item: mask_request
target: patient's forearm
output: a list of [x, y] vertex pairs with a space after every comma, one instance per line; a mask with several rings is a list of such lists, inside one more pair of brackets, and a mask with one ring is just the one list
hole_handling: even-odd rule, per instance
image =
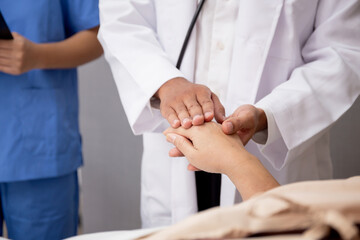
[[266, 191], [278, 186], [280, 185], [256, 157], [250, 154], [240, 154], [234, 157], [234, 161], [241, 163], [227, 173], [228, 176], [234, 184], [244, 200], [248, 199], [257, 193]]

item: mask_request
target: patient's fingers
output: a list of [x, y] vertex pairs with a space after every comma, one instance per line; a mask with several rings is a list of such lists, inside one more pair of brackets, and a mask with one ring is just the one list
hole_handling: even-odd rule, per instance
[[171, 149], [169, 152], [169, 156], [172, 157], [183, 157], [184, 155], [180, 150], [175, 147], [176, 148]]
[[191, 142], [186, 138], [180, 135], [172, 133], [168, 133], [167, 135], [166, 133], [166, 139], [169, 143], [170, 142], [176, 146], [178, 150], [184, 154], [186, 156], [191, 158], [192, 155], [195, 150]]
[[190, 171], [202, 171], [191, 164], [188, 164], [187, 170], [188, 169]]
[[180, 127], [175, 129], [170, 127], [171, 128], [166, 129], [163, 133], [164, 135], [168, 135], [170, 133], [174, 133], [174, 134], [183, 136], [189, 139], [190, 139], [194, 130], [194, 128], [184, 129], [186, 128]]

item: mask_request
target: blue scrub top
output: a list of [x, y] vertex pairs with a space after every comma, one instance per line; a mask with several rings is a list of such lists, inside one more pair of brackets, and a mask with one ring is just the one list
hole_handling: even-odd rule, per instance
[[[59, 70], [33, 70], [19, 76], [10, 75], [0, 72], [0, 182], [6, 182], [60, 176], [74, 171], [82, 164], [81, 141], [78, 123], [78, 103], [77, 74], [76, 69], [61, 69]], [[80, 31], [88, 29], [99, 25], [98, 6], [98, 0], [0, 0], [0, 9], [11, 31], [17, 32], [34, 42], [41, 43], [56, 42], [61, 41]]]

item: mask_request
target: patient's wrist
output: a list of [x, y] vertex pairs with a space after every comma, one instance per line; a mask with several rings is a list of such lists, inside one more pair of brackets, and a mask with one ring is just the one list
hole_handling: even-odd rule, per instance
[[233, 158], [228, 161], [226, 165], [226, 168], [223, 173], [227, 175], [230, 179], [233, 178], [242, 178], [247, 170], [248, 168], [252, 168], [252, 161], [254, 161], [254, 157], [256, 160], [256, 157], [251, 154], [244, 149], [240, 149], [233, 154]]
[[279, 184], [256, 157], [249, 153], [246, 155], [242, 155], [237, 158], [237, 165], [230, 170], [226, 174], [234, 184], [244, 200], [248, 199], [255, 194], [269, 190], [275, 187], [279, 186]]

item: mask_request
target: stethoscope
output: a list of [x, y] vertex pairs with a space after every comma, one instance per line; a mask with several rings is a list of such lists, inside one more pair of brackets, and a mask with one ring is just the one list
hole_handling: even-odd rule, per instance
[[195, 13], [189, 27], [185, 38], [180, 52], [176, 66], [177, 69], [180, 69], [183, 58], [186, 51], [187, 46], [192, 32], [197, 20], [200, 13], [206, 0], [201, 0], [201, 1], [198, 5]]

